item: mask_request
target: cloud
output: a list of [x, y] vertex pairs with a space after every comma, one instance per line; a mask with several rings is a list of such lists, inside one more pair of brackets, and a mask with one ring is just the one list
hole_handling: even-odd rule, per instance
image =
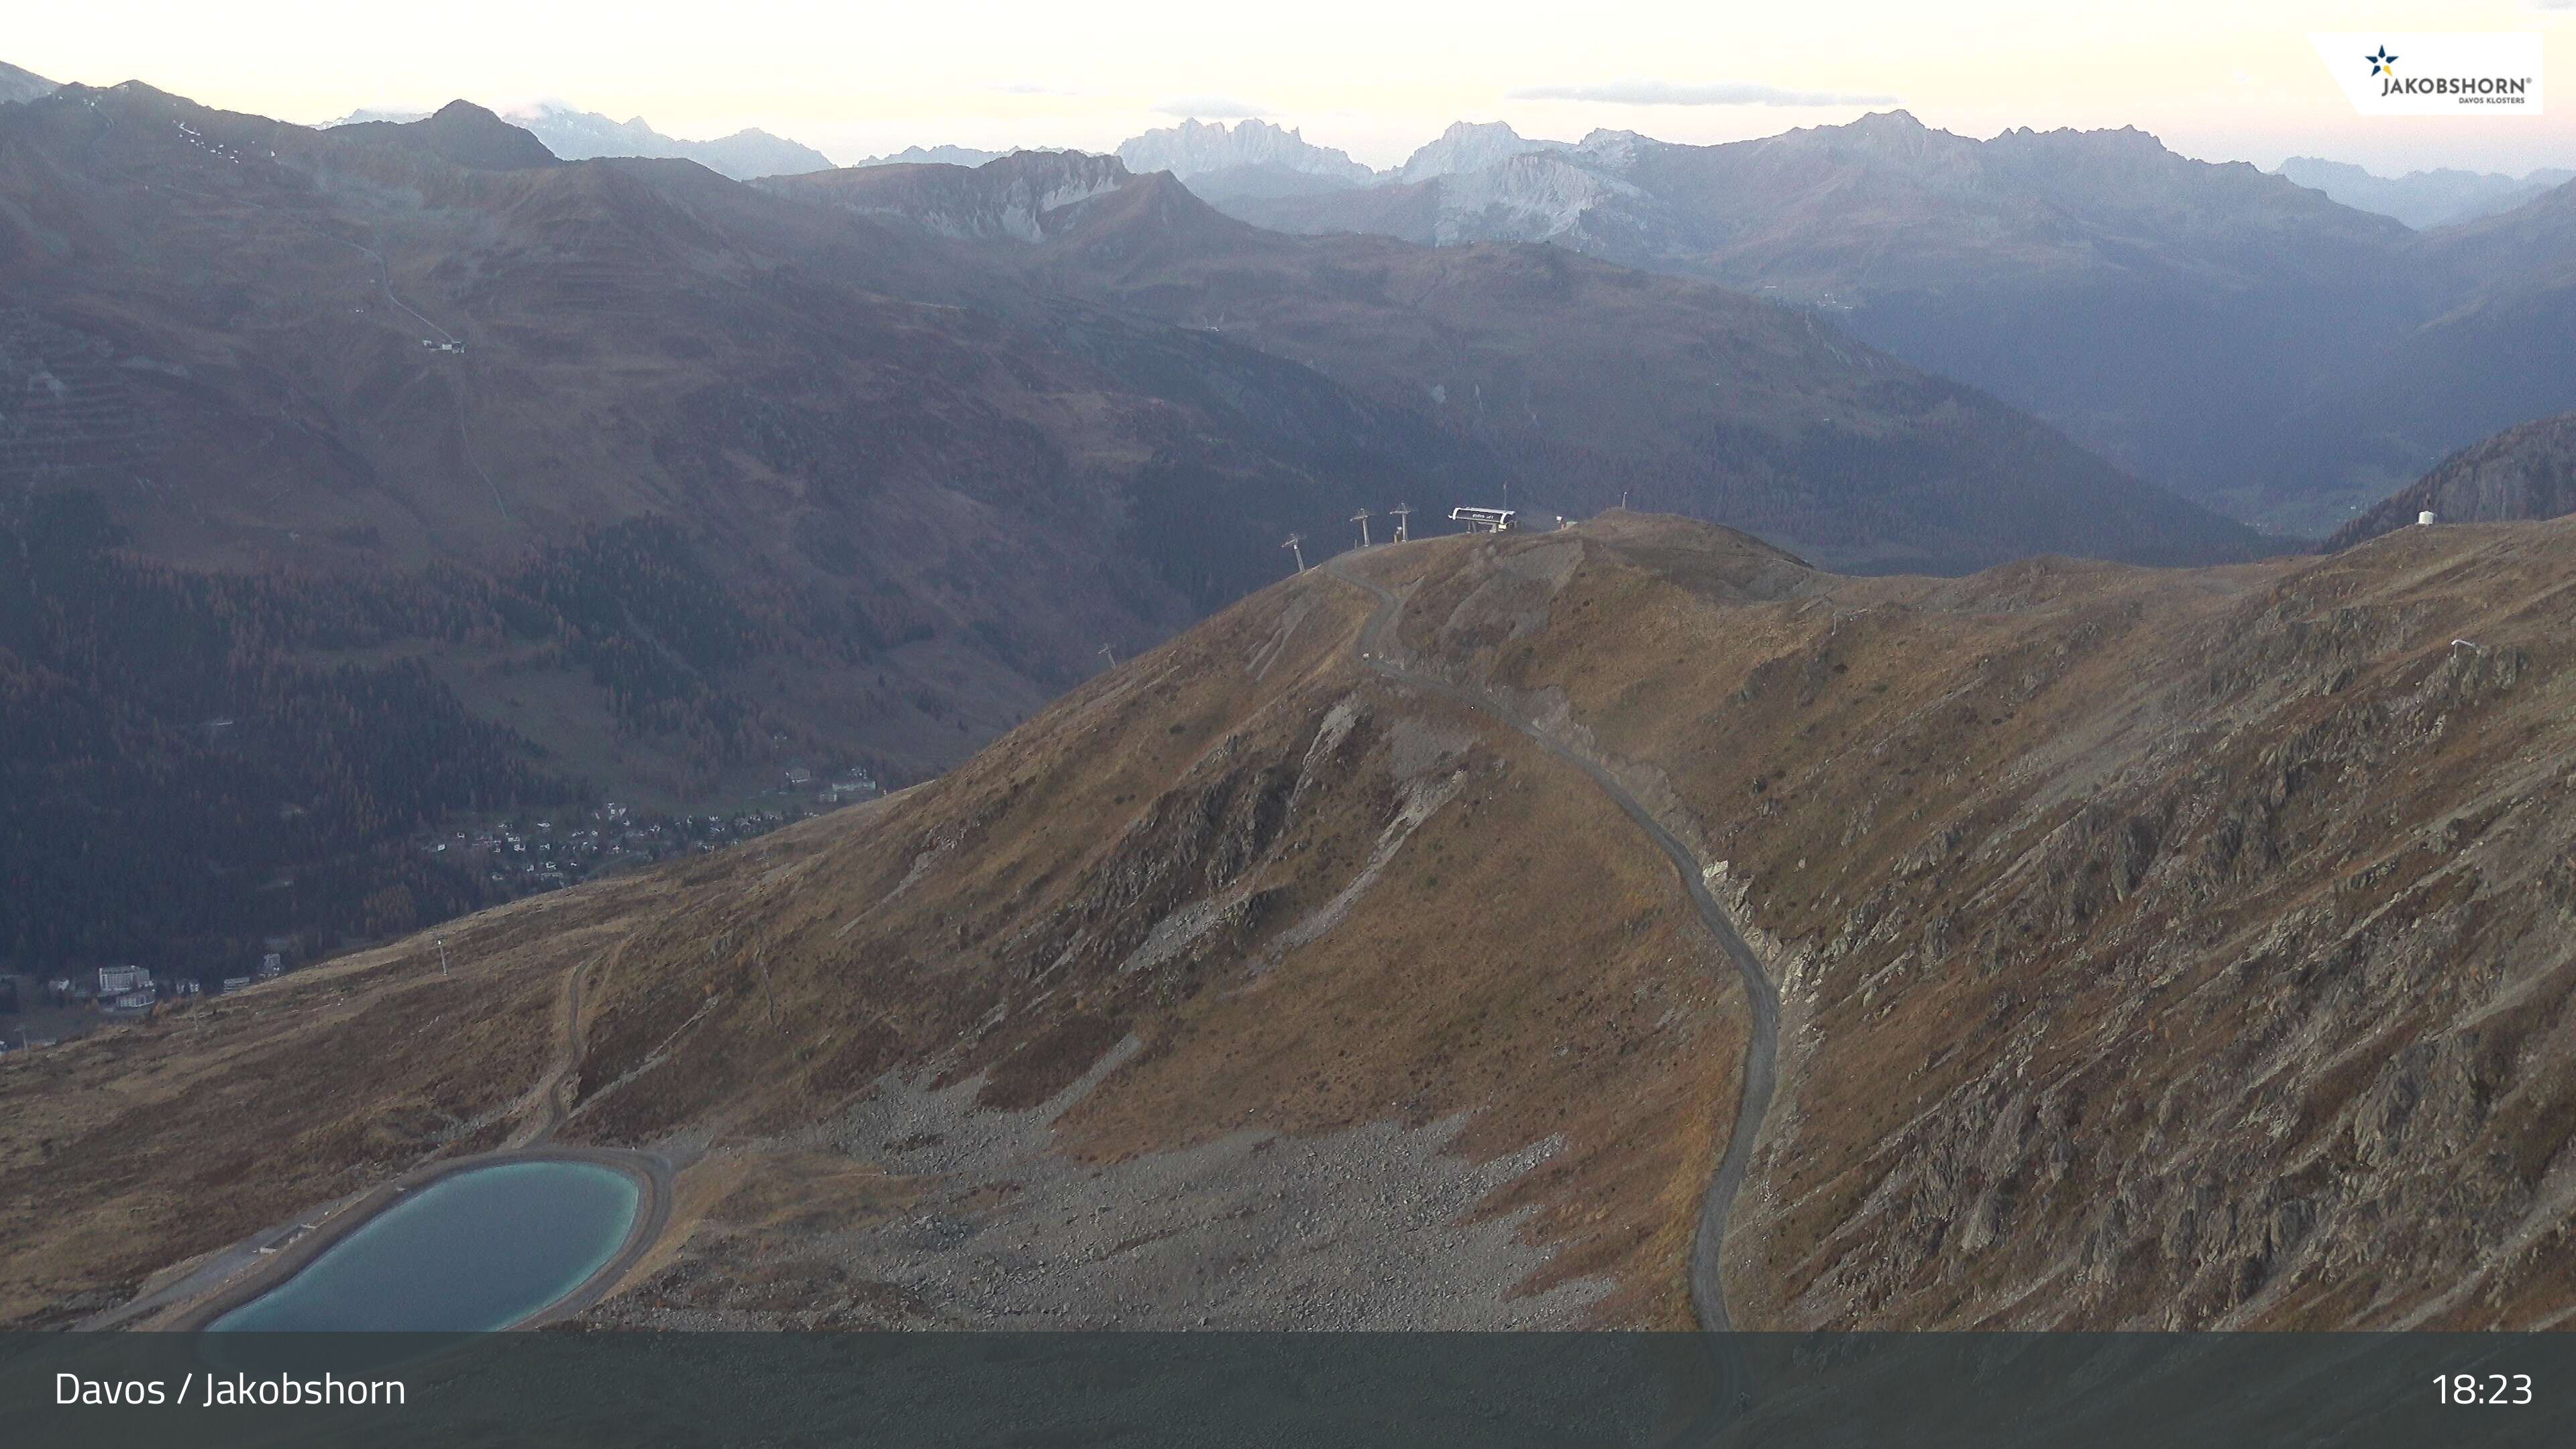
[[1602, 84], [1528, 87], [1510, 92], [1509, 99], [1579, 101], [1634, 105], [1711, 105], [1840, 106], [1896, 104], [1896, 96], [1791, 90], [1752, 82], [1720, 82], [1701, 84], [1682, 84], [1651, 80], [1631, 80]]
[[1209, 120], [1231, 120], [1264, 117], [1275, 113], [1272, 109], [1229, 98], [1217, 97], [1194, 97], [1171, 100], [1157, 105], [1151, 109], [1166, 115]]

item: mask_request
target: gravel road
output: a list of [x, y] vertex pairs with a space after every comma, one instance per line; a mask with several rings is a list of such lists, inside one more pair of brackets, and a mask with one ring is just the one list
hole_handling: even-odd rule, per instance
[[1744, 1180], [1756, 1140], [1775, 1091], [1779, 1005], [1777, 991], [1764, 966], [1707, 887], [1702, 866], [1692, 851], [1645, 808], [1602, 764], [1551, 737], [1511, 707], [1476, 690], [1405, 667], [1394, 627], [1399, 600], [1393, 592], [1350, 571], [1343, 557], [1325, 565], [1334, 576], [1368, 591], [1379, 602], [1358, 639], [1362, 663], [1380, 676], [1465, 705], [1512, 726], [1550, 756], [1581, 771], [1631, 819], [1670, 861], [1692, 906], [1739, 973], [1750, 1010], [1751, 1027], [1736, 1121], [1725, 1153], [1703, 1196], [1690, 1267], [1691, 1298], [1704, 1328], [1717, 1335], [1731, 1332], [1722, 1276], [1724, 1237], [1731, 1206]]

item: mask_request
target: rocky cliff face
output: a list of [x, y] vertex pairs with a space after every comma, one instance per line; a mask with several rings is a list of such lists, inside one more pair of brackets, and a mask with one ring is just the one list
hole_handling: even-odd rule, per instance
[[1448, 177], [1439, 185], [1439, 208], [1431, 239], [1438, 244], [1500, 239], [1524, 242], [1565, 242], [1591, 250], [1629, 240], [1627, 234], [1657, 223], [1640, 213], [1648, 210], [1642, 190], [1614, 174], [1558, 152], [1531, 151]]
[[1415, 151], [1395, 174], [1395, 179], [1408, 184], [1450, 175], [1477, 171], [1527, 153], [1568, 149], [1566, 143], [1521, 137], [1509, 124], [1501, 122], [1478, 123], [1454, 122], [1438, 137]]
[[2576, 412], [2516, 427], [2454, 455], [2425, 476], [2337, 531], [2327, 542], [2326, 550], [2333, 553], [2416, 523], [2421, 512], [2432, 511], [2441, 523], [2489, 522], [2554, 518], [2576, 510]]
[[[1930, 591], [1829, 586], [1788, 603], [1748, 606], [1716, 591], [1581, 570], [1546, 604], [1548, 625], [1491, 655], [1490, 678], [1564, 704], [1603, 751], [1665, 780], [1721, 891], [1762, 930], [1784, 990], [1783, 1089], [1735, 1230], [1738, 1319], [1782, 1326], [2179, 1327], [2550, 1324], [2576, 1299], [2568, 1268], [2576, 968], [2565, 928], [2576, 803], [2563, 685], [2565, 605], [2549, 583], [2576, 534], [2565, 523], [2407, 532], [2322, 563], [2171, 588], [2153, 577], [2035, 562]], [[1618, 649], [1560, 620], [1619, 617], [1635, 639]]]
[[816, 177], [811, 194], [830, 197], [834, 204], [855, 214], [894, 217], [946, 238], [1041, 242], [1070, 218], [1067, 209], [1117, 191], [1131, 179], [1128, 168], [1117, 158], [1074, 152], [1020, 151], [970, 169], [959, 166], [907, 166], [900, 172], [862, 178], [865, 187], [842, 186], [838, 176]]

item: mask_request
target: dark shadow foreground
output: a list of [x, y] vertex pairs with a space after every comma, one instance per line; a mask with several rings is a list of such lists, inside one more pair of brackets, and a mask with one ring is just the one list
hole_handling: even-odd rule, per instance
[[[555, 1332], [460, 1338], [383, 1335], [13, 1335], [0, 1338], [0, 1421], [12, 1446], [135, 1446], [816, 1445], [1714, 1445], [2121, 1446], [2566, 1444], [2576, 1417], [2576, 1336], [2338, 1334], [1736, 1334], [1728, 1345], [1752, 1386], [1720, 1388], [1705, 1338], [1692, 1334], [873, 1333], [776, 1335]], [[401, 1404], [205, 1407], [207, 1374], [226, 1384], [362, 1385], [371, 1398], [400, 1383]], [[122, 1385], [157, 1383], [186, 1406], [58, 1406], [61, 1376]], [[2469, 1375], [2477, 1397], [2531, 1402], [2444, 1404], [2440, 1375]]]

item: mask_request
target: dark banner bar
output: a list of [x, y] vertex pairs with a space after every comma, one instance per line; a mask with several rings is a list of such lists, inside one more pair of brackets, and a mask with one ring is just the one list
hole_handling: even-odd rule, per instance
[[1543, 1445], [1882, 1446], [2500, 1446], [2576, 1444], [2576, 1335], [1908, 1334], [1698, 1336], [1677, 1334], [629, 1334], [551, 1332], [462, 1338], [395, 1335], [0, 1335], [0, 1445], [96, 1449], [112, 1446], [654, 1446], [1210, 1445], [1487, 1446]]

